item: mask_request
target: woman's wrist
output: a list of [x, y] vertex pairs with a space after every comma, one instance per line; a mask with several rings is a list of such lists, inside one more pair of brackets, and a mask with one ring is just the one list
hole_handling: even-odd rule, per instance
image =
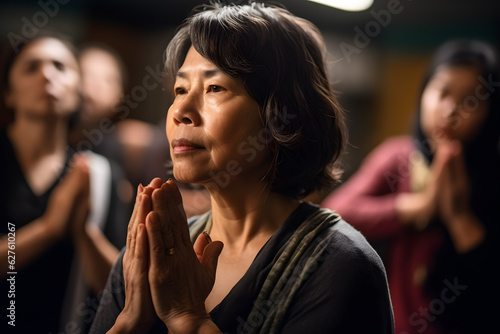
[[140, 319], [136, 319], [136, 317], [131, 317], [127, 315], [125, 311], [122, 311], [117, 318], [113, 327], [106, 333], [111, 334], [125, 334], [142, 333], [146, 333], [151, 328], [152, 324], [148, 323], [141, 322]]
[[76, 244], [85, 243], [87, 243], [92, 240], [93, 229], [98, 227], [91, 224], [86, 224], [86, 223], [81, 226], [71, 228], [70, 233], [71, 237]]
[[398, 219], [403, 225], [415, 227], [418, 231], [424, 229], [428, 224], [431, 218], [432, 212], [432, 205], [423, 193], [401, 193], [396, 198], [395, 208]]
[[45, 214], [39, 218], [36, 221], [39, 226], [40, 231], [43, 239], [50, 243], [53, 243], [64, 238], [65, 235], [64, 230], [60, 229], [54, 227], [54, 224], [52, 224], [52, 219], [58, 219], [49, 216]]
[[211, 319], [209, 315], [205, 313], [206, 314], [194, 315], [182, 315], [170, 318], [164, 321], [165, 324], [169, 330], [169, 333], [176, 334], [203, 334], [222, 333], [219, 329]]

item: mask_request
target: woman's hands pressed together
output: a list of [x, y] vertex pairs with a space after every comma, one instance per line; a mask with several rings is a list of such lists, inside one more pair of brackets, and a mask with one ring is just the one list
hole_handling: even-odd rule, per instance
[[131, 332], [145, 332], [151, 327], [157, 316], [165, 323], [171, 333], [195, 333], [207, 328], [212, 332], [219, 331], [210, 320], [205, 307], [205, 301], [214, 284], [218, 257], [223, 247], [221, 242], [212, 242], [206, 233], [201, 234], [193, 247], [190, 239], [186, 216], [182, 206], [182, 198], [176, 185], [172, 180], [162, 183], [160, 179], [155, 179], [146, 187], [139, 186], [135, 207], [129, 225], [126, 250], [123, 260], [126, 299], [124, 308], [117, 320], [113, 329]]
[[484, 227], [474, 214], [470, 206], [470, 186], [465, 164], [462, 145], [457, 141], [444, 140], [437, 148], [431, 168], [431, 173], [425, 190], [420, 193], [410, 193], [400, 195], [400, 208], [410, 208], [411, 214], [401, 215], [403, 218], [408, 217], [407, 222], [419, 230], [426, 228], [432, 218], [439, 217], [449, 232], [458, 253], [464, 253], [475, 247], [484, 239], [485, 233]]
[[124, 277], [126, 298], [124, 308], [117, 320], [116, 325], [122, 326], [131, 332], [140, 331], [147, 331], [151, 326], [156, 318], [149, 291], [148, 274], [148, 249], [147, 234], [145, 228], [146, 215], [152, 210], [151, 195], [154, 190], [161, 186], [162, 183], [160, 179], [154, 179], [146, 188], [139, 184], [134, 209], [129, 224], [126, 245], [126, 249], [123, 259], [123, 273]]
[[58, 184], [50, 198], [47, 209], [42, 218], [51, 236], [57, 239], [64, 237], [68, 232], [78, 232], [75, 230], [83, 229], [84, 224], [90, 210], [89, 194], [90, 192], [89, 169], [85, 155], [77, 155], [70, 161], [70, 169], [61, 182]]
[[399, 196], [397, 206], [402, 221], [418, 230], [424, 230], [432, 219], [439, 217], [449, 232], [458, 253], [464, 253], [475, 247], [484, 239], [485, 233], [484, 227], [474, 214], [470, 206], [470, 187], [467, 173], [462, 145], [457, 141], [444, 140], [438, 145], [430, 171], [430, 176], [424, 191], [417, 193], [404, 193]]

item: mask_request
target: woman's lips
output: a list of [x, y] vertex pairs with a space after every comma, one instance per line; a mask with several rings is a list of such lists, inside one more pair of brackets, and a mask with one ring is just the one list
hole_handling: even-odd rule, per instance
[[171, 144], [171, 145], [173, 149], [173, 153], [180, 153], [189, 152], [194, 150], [203, 149], [204, 147], [198, 144], [192, 142], [186, 139], [180, 138], [182, 139], [174, 139]]
[[177, 146], [173, 148], [174, 153], [181, 153], [190, 151], [194, 150], [198, 149], [197, 148], [189, 146]]
[[40, 99], [45, 100], [54, 101], [58, 100], [58, 99], [57, 95], [50, 92], [45, 91], [40, 94]]

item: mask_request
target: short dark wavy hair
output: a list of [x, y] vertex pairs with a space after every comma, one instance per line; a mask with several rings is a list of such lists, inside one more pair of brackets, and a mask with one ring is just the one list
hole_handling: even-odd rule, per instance
[[200, 54], [230, 76], [241, 79], [250, 96], [258, 103], [264, 125], [272, 137], [269, 147], [274, 160], [266, 177], [272, 191], [293, 198], [301, 198], [316, 190], [323, 190], [334, 186], [339, 180], [341, 173], [338, 162], [346, 142], [347, 132], [343, 111], [339, 104], [326, 72], [326, 48], [322, 37], [317, 27], [307, 20], [297, 17], [285, 9], [274, 5], [251, 2], [247, 5], [213, 3], [197, 7], [193, 12], [178, 28], [165, 53], [165, 64], [167, 85], [172, 85], [177, 71], [181, 66], [191, 45]]

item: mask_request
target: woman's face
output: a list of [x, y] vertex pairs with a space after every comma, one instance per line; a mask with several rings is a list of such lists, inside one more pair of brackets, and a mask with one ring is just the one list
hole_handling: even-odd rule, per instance
[[179, 181], [204, 184], [214, 182], [220, 187], [228, 186], [230, 179], [238, 177], [250, 182], [262, 179], [269, 166], [270, 154], [267, 148], [267, 137], [260, 117], [258, 104], [250, 97], [242, 82], [226, 74], [191, 47], [187, 54], [184, 62], [177, 74], [174, 86], [174, 100], [168, 112], [166, 129], [174, 168], [174, 175]]
[[113, 113], [113, 109], [118, 105], [123, 94], [121, 72], [119, 65], [113, 56], [109, 53], [103, 50], [95, 49], [89, 49], [83, 53], [80, 58], [80, 65], [82, 74], [83, 116], [93, 121], [99, 121], [101, 118], [108, 117]]
[[24, 48], [14, 61], [9, 74], [9, 89], [6, 95], [7, 106], [15, 111], [16, 116], [43, 117], [58, 115], [66, 115], [76, 110], [80, 99], [79, 93], [80, 89], [80, 76], [77, 61], [69, 49], [59, 40], [52, 38], [42, 38], [31, 43]]
[[472, 67], [459, 66], [439, 68], [430, 80], [423, 92], [421, 99], [421, 126], [425, 135], [436, 144], [445, 139], [454, 140], [458, 140], [464, 143], [468, 142], [476, 136], [486, 117], [488, 112], [488, 102], [486, 98], [488, 92], [478, 79], [479, 74], [476, 68]]

